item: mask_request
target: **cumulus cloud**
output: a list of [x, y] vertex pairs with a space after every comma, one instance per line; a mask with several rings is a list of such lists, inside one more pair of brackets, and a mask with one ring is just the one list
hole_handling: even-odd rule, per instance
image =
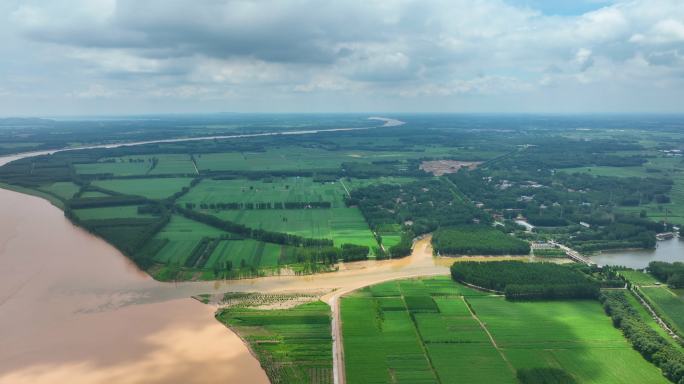
[[[54, 91], [77, 95], [112, 98], [135, 94], [139, 98], [225, 98], [225, 102], [247, 95], [285, 100], [296, 106], [301, 95], [326, 94], [333, 110], [335, 97], [354, 97], [358, 100], [384, 100], [400, 110], [417, 98], [445, 99], [475, 95], [483, 100], [482, 109], [496, 110], [502, 96], [528, 95], [542, 100], [550, 88], [565, 89], [579, 99], [582, 86], [606, 84], [628, 91], [655, 85], [668, 88], [667, 97], [682, 87], [684, 46], [684, 6], [677, 0], [583, 1], [581, 13], [567, 14], [566, 9], [577, 9], [575, 1], [563, 3], [563, 12], [553, 12], [552, 6], [538, 1], [473, 0], [392, 1], [248, 0], [53, 0], [49, 2], [34, 0], [0, 7], [6, 15], [5, 33], [15, 42], [13, 54], [25, 43], [35, 52], [18, 54], [20, 62], [38, 54], [42, 70], [66, 74], [63, 83], [56, 77]], [[301, 99], [302, 109], [306, 109], [307, 99]], [[66, 77], [74, 82], [70, 90]]]

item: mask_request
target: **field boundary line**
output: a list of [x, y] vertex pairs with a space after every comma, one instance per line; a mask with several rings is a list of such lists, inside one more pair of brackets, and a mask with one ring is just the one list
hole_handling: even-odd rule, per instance
[[413, 313], [412, 314], [407, 305], [405, 300], [405, 296], [403, 290], [399, 287], [401, 294], [401, 298], [405, 309], [410, 319], [422, 350], [425, 358], [429, 365], [432, 372], [438, 383], [443, 383], [435, 368], [433, 364], [424, 341], [417, 323]]
[[679, 339], [679, 335], [675, 331], [671, 329], [667, 322], [664, 321], [652, 307], [642, 295], [638, 288], [632, 288], [630, 291], [635, 295], [640, 302], [649, 312], [653, 318], [671, 337], [677, 341]]
[[492, 345], [500, 355], [503, 360], [515, 376], [516, 371], [496, 342], [493, 336], [483, 322], [479, 318], [472, 309], [469, 303], [464, 296], [460, 296], [462, 300], [466, 306], [473, 319], [475, 319], [487, 335]]
[[351, 195], [348, 189], [344, 183], [341, 177], [339, 180], [341, 184], [345, 190], [349, 198], [350, 196], [351, 198]]
[[342, 325], [340, 301], [343, 296], [358, 290], [369, 286], [396, 280], [442, 276], [446, 275], [442, 273], [416, 273], [403, 276], [395, 276], [362, 283], [362, 285], [336, 290], [321, 297], [322, 301], [327, 303], [331, 308], [331, 330], [333, 341], [333, 384], [346, 384], [346, 377]]

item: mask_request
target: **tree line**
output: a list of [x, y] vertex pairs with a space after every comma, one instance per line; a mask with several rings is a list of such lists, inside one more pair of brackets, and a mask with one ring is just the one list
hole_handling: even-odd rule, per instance
[[620, 329], [636, 350], [646, 359], [660, 368], [664, 376], [674, 383], [684, 383], [684, 354], [655, 331], [645, 322], [636, 309], [632, 307], [628, 300], [626, 291], [604, 291], [599, 298], [605, 311], [611, 318], [615, 327]]
[[280, 209], [327, 209], [332, 208], [332, 203], [327, 201], [310, 201], [308, 202], [238, 202], [216, 203], [202, 203], [198, 204], [190, 202], [184, 204], [186, 209], [193, 209], [197, 208], [205, 210], [257, 210]]
[[594, 298], [598, 297], [599, 285], [581, 272], [569, 267], [548, 263], [526, 263], [515, 261], [502, 261], [498, 262], [455, 262], [451, 268], [452, 278], [456, 281], [469, 284], [488, 289], [503, 292], [508, 300], [578, 299]]
[[684, 263], [680, 262], [668, 263], [669, 262], [651, 261], [648, 266], [648, 271], [655, 277], [662, 282], [666, 283], [673, 288], [684, 288]]
[[432, 240], [433, 248], [441, 254], [450, 255], [526, 255], [530, 253], [530, 247], [529, 243], [506, 234], [498, 229], [481, 225], [463, 225], [463, 226], [444, 228], [440, 229], [434, 233]]

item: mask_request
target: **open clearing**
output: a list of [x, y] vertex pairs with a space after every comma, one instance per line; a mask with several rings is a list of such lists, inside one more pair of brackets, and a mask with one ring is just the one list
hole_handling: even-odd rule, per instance
[[[561, 368], [581, 383], [666, 383], [658, 369], [642, 358], [613, 326], [597, 301], [507, 302], [502, 297], [488, 296], [464, 287], [445, 277], [384, 283], [358, 291], [342, 299], [341, 304], [347, 383], [516, 383], [515, 370], [537, 367]], [[472, 316], [467, 303], [482, 324]], [[490, 340], [482, 325], [492, 335]]]

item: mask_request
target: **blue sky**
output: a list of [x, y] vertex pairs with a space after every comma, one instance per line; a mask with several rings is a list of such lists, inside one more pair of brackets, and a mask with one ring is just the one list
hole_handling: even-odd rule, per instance
[[680, 0], [348, 0], [342, 1], [308, 0], [3, 0], [0, 5], [0, 110], [2, 116], [78, 115], [177, 112], [373, 112], [541, 112], [562, 113], [603, 112], [683, 112], [684, 88], [684, 3]]
[[554, 15], [573, 16], [581, 15], [588, 12], [597, 10], [606, 6], [611, 5], [615, 1], [607, 0], [509, 0], [508, 3], [515, 6], [523, 7], [527, 7], [531, 9], [537, 10], [547, 15]]

